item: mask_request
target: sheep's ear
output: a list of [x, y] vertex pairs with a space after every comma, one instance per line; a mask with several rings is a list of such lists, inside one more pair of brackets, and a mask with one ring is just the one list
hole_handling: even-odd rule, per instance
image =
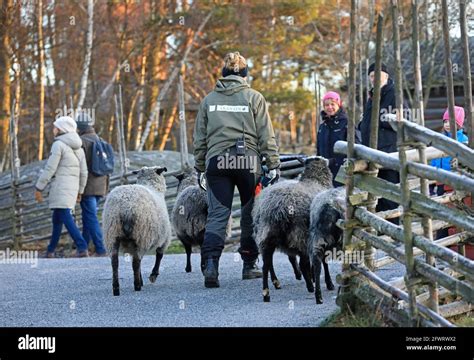
[[165, 166], [164, 168], [160, 168], [156, 169], [156, 173], [159, 175], [160, 175], [164, 172], [167, 172], [167, 168]]
[[136, 175], [139, 173], [139, 170], [133, 170], [132, 173]]
[[304, 164], [306, 165], [317, 159], [321, 159], [321, 157], [320, 156], [312, 155], [314, 156], [309, 156], [304, 159]]
[[184, 173], [179, 173], [181, 174], [175, 175], [175, 177], [180, 183], [184, 178]]

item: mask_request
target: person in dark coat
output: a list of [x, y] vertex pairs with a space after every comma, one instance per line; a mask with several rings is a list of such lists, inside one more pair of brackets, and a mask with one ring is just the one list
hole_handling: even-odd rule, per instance
[[321, 118], [322, 122], [319, 127], [317, 138], [317, 154], [329, 160], [329, 167], [333, 176], [333, 184], [335, 187], [344, 185], [334, 180], [345, 158], [345, 154], [334, 154], [334, 144], [340, 140], [347, 141], [347, 128], [348, 120], [346, 112], [343, 108], [340, 96], [337, 92], [330, 91], [323, 96], [323, 105], [324, 109], [321, 113]]
[[107, 255], [103, 240], [103, 236], [99, 221], [97, 216], [98, 204], [101, 198], [107, 194], [109, 186], [109, 176], [96, 176], [90, 171], [92, 158], [92, 146], [99, 138], [93, 127], [94, 122], [87, 112], [79, 112], [76, 116], [77, 127], [85, 154], [88, 171], [87, 183], [80, 203], [82, 211], [83, 233], [84, 238], [88, 245], [91, 239], [95, 247], [95, 255], [101, 257]]
[[[388, 121], [383, 121], [386, 114], [395, 113], [396, 108], [395, 91], [395, 85], [389, 74], [386, 66], [382, 63], [381, 80], [381, 87], [380, 110], [378, 129], [378, 140], [377, 149], [384, 152], [388, 153], [397, 151], [397, 133], [392, 128]], [[364, 111], [362, 120], [359, 124], [359, 128], [361, 135], [362, 144], [366, 146], [370, 146], [371, 117], [372, 109], [372, 98], [374, 89], [372, 89]], [[393, 170], [381, 169], [378, 174], [379, 178], [386, 180], [392, 183], [399, 183], [399, 173]], [[398, 207], [397, 203], [380, 197], [376, 211], [381, 211], [390, 210]], [[368, 68], [368, 74], [372, 86], [374, 86], [375, 71], [375, 62]]]

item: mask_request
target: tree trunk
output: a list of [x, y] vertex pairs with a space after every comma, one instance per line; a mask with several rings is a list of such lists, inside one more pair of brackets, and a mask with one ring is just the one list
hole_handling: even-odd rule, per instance
[[146, 71], [147, 55], [147, 51], [145, 48], [142, 58], [140, 84], [138, 100], [138, 122], [136, 131], [136, 135], [134, 145], [132, 148], [136, 150], [139, 146], [141, 137], [143, 121], [145, 104], [145, 89]]
[[44, 54], [43, 33], [43, 14], [42, 10], [43, 4], [42, 0], [38, 0], [37, 9], [38, 33], [38, 42], [39, 64], [39, 72], [38, 81], [40, 89], [39, 120], [39, 131], [38, 154], [38, 160], [43, 160], [44, 134], [44, 109], [45, 87], [45, 58]]
[[8, 152], [8, 134], [10, 115], [10, 94], [11, 88], [9, 71], [11, 67], [10, 44], [9, 30], [11, 23], [11, 13], [13, 4], [13, 0], [8, 0], [6, 1], [2, 1], [2, 5], [0, 11], [0, 72], [0, 149], [4, 149], [5, 152]]
[[91, 59], [93, 40], [93, 28], [94, 6], [94, 0], [88, 0], [87, 12], [88, 14], [88, 25], [86, 45], [86, 50], [85, 57], [80, 85], [78, 105], [77, 103], [77, 109], [81, 109], [83, 105], [86, 96], [87, 90], [87, 85], [89, 70]]
[[162, 137], [161, 136], [160, 142], [158, 146], [158, 151], [163, 151], [165, 147], [170, 133], [172, 128], [173, 123], [176, 117], [178, 106], [177, 102], [176, 102], [169, 117], [167, 122], [166, 122]]
[[199, 34], [200, 34], [211, 17], [214, 11], [210, 11], [206, 17], [204, 18], [199, 27], [190, 41], [186, 42], [186, 45], [183, 56], [180, 61], [179, 60], [163, 86], [160, 93], [155, 101], [151, 107], [151, 112], [148, 120], [146, 124], [144, 132], [139, 146], [138, 151], [142, 151], [145, 143], [150, 133], [151, 125], [155, 118], [159, 121], [159, 117], [161, 109], [162, 102], [165, 96], [169, 90], [172, 84], [176, 78], [181, 68], [186, 62], [190, 52], [192, 46], [196, 41]]

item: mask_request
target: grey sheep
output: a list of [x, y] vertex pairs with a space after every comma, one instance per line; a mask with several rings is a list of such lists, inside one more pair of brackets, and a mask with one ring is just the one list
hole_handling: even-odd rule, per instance
[[310, 214], [310, 236], [308, 244], [308, 252], [313, 271], [315, 282], [315, 298], [317, 304], [322, 304], [322, 297], [320, 285], [321, 263], [323, 263], [325, 275], [325, 282], [328, 290], [333, 290], [334, 286], [331, 279], [327, 262], [327, 252], [334, 249], [339, 250], [342, 248], [342, 238], [343, 232], [336, 224], [338, 220], [344, 218], [345, 204], [345, 187], [340, 187], [333, 189], [327, 190], [316, 195], [311, 203]]
[[[171, 213], [171, 222], [179, 240], [180, 240], [185, 248], [187, 258], [185, 272], [192, 272], [191, 260], [192, 246], [201, 246], [204, 240], [204, 236], [208, 213], [207, 196], [205, 191], [199, 187], [197, 180], [197, 173], [193, 168], [188, 168], [182, 173], [175, 176], [178, 180], [177, 197]], [[227, 229], [227, 236], [230, 236], [232, 222], [230, 218]]]
[[273, 268], [273, 253], [277, 248], [288, 255], [296, 275], [297, 273], [296, 255], [300, 257], [299, 265], [309, 292], [314, 291], [307, 246], [309, 237], [310, 207], [312, 200], [317, 193], [332, 188], [332, 176], [325, 158], [314, 156], [305, 159], [305, 170], [298, 180], [286, 180], [264, 189], [256, 199], [255, 205], [252, 213], [254, 222], [254, 235], [263, 257], [263, 298], [265, 302], [270, 302], [270, 294], [268, 284], [268, 272], [270, 271], [271, 279], [274, 285], [278, 289], [280, 285]]
[[120, 186], [116, 188], [108, 195], [104, 206], [103, 217], [103, 226], [106, 246], [111, 256], [113, 275], [113, 296], [120, 295], [118, 275], [118, 256], [120, 246], [123, 251], [133, 256], [132, 265], [134, 273], [134, 285], [135, 291], [140, 291], [143, 284], [140, 265], [143, 255], [150, 250], [156, 248], [156, 258], [155, 265], [148, 280], [154, 283], [159, 273], [159, 267], [164, 252], [170, 243], [171, 235], [171, 227], [165, 199], [166, 183], [163, 174], [168, 169], [159, 167], [144, 167], [138, 171], [133, 171], [138, 175], [137, 184]]

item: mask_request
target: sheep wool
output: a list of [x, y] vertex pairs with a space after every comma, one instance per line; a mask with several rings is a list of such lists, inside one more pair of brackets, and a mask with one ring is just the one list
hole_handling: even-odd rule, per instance
[[153, 167], [144, 167], [138, 171], [137, 184], [120, 186], [116, 188], [108, 195], [104, 206], [103, 223], [105, 243], [112, 256], [113, 278], [113, 287], [114, 295], [119, 295], [118, 274], [118, 252], [120, 247], [124, 253], [129, 253], [133, 258], [134, 282], [136, 291], [142, 290], [143, 282], [141, 278], [140, 265], [143, 255], [150, 250], [156, 249], [156, 262], [149, 279], [153, 283], [158, 275], [160, 262], [164, 252], [170, 243], [171, 235], [171, 227], [165, 200], [166, 182], [162, 174], [167, 168]]

